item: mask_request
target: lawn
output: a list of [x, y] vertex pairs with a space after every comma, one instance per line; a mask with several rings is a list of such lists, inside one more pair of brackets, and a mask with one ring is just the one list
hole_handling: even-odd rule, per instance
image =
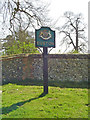
[[32, 85], [34, 86], [23, 85], [19, 85], [8, 83], [10, 84], [3, 85], [2, 91], [3, 89], [2, 98], [2, 117], [5, 118], [88, 118], [88, 89], [86, 88], [69, 88], [53, 87], [49, 86], [49, 93], [45, 95], [44, 93], [43, 95], [43, 86], [38, 86]]

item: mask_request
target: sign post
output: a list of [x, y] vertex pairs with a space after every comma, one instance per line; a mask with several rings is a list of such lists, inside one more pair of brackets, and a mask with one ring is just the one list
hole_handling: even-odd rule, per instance
[[48, 27], [41, 27], [40, 29], [36, 30], [35, 31], [35, 46], [38, 47], [43, 47], [43, 79], [44, 83], [43, 81], [44, 85], [43, 83], [44, 89], [44, 93], [47, 94], [48, 94], [48, 47], [52, 47], [55, 48], [55, 31], [52, 30]]
[[43, 74], [44, 88], [44, 93], [47, 94], [48, 92], [48, 52], [46, 51], [48, 51], [47, 47], [43, 47]]

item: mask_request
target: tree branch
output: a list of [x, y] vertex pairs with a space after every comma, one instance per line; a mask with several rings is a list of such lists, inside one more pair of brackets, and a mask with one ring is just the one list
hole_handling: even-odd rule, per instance
[[69, 33], [66, 31], [59, 31], [65, 33], [68, 38], [69, 36], [70, 41], [71, 39], [70, 45], [72, 42], [72, 44], [75, 50], [76, 48], [76, 46], [75, 46], [72, 38], [71, 37], [70, 33]]

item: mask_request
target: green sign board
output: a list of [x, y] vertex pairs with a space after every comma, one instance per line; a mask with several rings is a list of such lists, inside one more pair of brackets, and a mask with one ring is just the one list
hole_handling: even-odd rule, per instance
[[35, 31], [35, 46], [38, 47], [51, 47], [55, 48], [55, 31], [52, 30], [48, 27], [41, 27], [40, 29], [36, 30]]

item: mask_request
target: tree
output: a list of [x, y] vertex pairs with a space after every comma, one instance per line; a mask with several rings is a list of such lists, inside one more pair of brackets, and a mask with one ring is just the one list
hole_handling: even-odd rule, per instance
[[32, 26], [34, 28], [38, 26], [44, 25], [49, 19], [48, 20], [47, 15], [48, 9], [47, 11], [48, 5], [45, 4], [45, 5], [39, 0], [35, 1], [37, 0], [4, 0], [4, 1], [2, 0], [0, 3], [0, 13], [2, 17], [3, 15], [3, 24], [5, 27], [5, 23], [8, 27], [9, 25], [9, 29], [12, 33], [17, 31], [18, 27], [20, 27], [24, 30], [27, 30], [29, 27], [31, 30]]
[[4, 42], [2, 49], [6, 50], [4, 52], [4, 54], [9, 55], [14, 54], [29, 53], [38, 53], [40, 52], [36, 49], [38, 48], [35, 48], [34, 42], [34, 38], [32, 36], [32, 32], [31, 34], [28, 32], [21, 30], [17, 32], [16, 32], [15, 36], [11, 35], [8, 35], [4, 40], [7, 42]]
[[[5, 49], [5, 53], [8, 54], [25, 53], [29, 52], [30, 53], [37, 52], [37, 50], [34, 46], [34, 38], [32, 38], [32, 35], [26, 34], [29, 32], [27, 32], [28, 30], [31, 34], [32, 28], [36, 29], [35, 28], [39, 26], [39, 27], [45, 24], [49, 21], [49, 18], [47, 18], [48, 9], [47, 11], [48, 5], [44, 4], [39, 0], [35, 1], [37, 0], [3, 0], [5, 1], [0, 1], [0, 16], [3, 16], [3, 29], [7, 28], [4, 26], [6, 25], [8, 29], [9, 27], [10, 32], [10, 36], [9, 34], [5, 39], [2, 40], [5, 42], [2, 49]], [[27, 37], [27, 36], [29, 36], [28, 40]], [[32, 39], [32, 43], [31, 41]], [[31, 51], [30, 49], [31, 47]]]
[[86, 52], [87, 46], [87, 40], [85, 36], [85, 32], [86, 26], [83, 21], [82, 14], [76, 14], [76, 15], [72, 12], [65, 12], [64, 15], [66, 23], [60, 28], [58, 28], [58, 29], [60, 33], [60, 36], [62, 32], [64, 36], [61, 42], [61, 46], [62, 45], [65, 43], [67, 47], [66, 46], [66, 51], [71, 45], [73, 46], [73, 50], [72, 51], [77, 53], [80, 52], [84, 52], [82, 53]]

